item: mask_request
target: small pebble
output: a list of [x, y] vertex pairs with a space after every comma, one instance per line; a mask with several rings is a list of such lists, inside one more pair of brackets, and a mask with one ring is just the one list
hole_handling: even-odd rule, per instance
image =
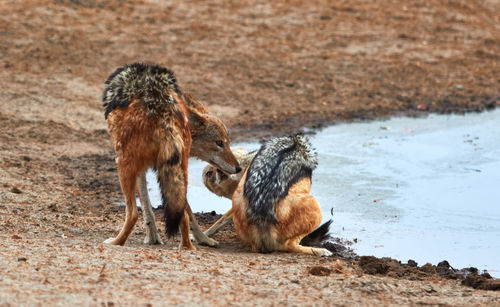
[[19, 188], [15, 187], [14, 186], [11, 190], [11, 192], [17, 194], [21, 194], [22, 192]]

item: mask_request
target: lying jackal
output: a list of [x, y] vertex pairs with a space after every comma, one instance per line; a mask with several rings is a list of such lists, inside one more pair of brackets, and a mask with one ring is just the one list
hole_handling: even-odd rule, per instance
[[313, 231], [321, 222], [321, 210], [318, 202], [310, 193], [312, 171], [317, 167], [316, 155], [305, 137], [299, 135], [275, 138], [265, 143], [257, 153], [243, 154], [236, 155], [243, 167], [249, 166], [244, 173], [232, 175], [227, 175], [215, 167], [211, 166], [204, 167], [203, 176], [204, 182], [208, 189], [218, 195], [233, 199], [232, 208], [209, 229], [204, 234], [211, 235], [233, 218], [236, 231], [243, 242], [251, 246], [253, 251], [265, 252], [280, 251], [296, 252], [327, 256], [331, 254], [327, 249], [309, 246], [317, 246], [328, 237], [330, 221]]

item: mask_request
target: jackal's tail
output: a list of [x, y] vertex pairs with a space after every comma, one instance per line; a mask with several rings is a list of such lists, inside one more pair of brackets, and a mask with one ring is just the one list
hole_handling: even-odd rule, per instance
[[320, 246], [323, 242], [328, 241], [331, 237], [329, 234], [330, 229], [329, 228], [331, 224], [334, 221], [330, 220], [329, 220], [312, 232], [306, 236], [301, 240], [300, 245], [307, 246], [316, 247]]
[[[179, 225], [183, 216], [188, 203], [186, 198], [187, 188], [187, 157], [189, 154], [189, 148], [186, 148], [183, 139], [189, 137], [180, 132], [178, 133], [172, 133], [165, 135], [166, 140], [163, 143], [158, 155], [155, 167], [157, 174], [157, 178], [160, 188], [164, 210], [164, 214], [166, 234], [170, 237], [179, 231]], [[175, 118], [169, 117], [164, 120], [164, 124], [168, 127], [175, 127]]]
[[[168, 161], [157, 168], [157, 178], [160, 188], [164, 210], [165, 229], [167, 236], [171, 237], [178, 232], [180, 223], [187, 205], [186, 194], [186, 190], [184, 178], [184, 174], [180, 173], [178, 168], [174, 168], [167, 164], [170, 162]], [[171, 160], [179, 158], [174, 156]]]

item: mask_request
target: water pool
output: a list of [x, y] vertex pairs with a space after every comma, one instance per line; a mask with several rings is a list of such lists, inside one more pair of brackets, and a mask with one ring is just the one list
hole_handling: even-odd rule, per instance
[[[447, 259], [453, 267], [459, 268], [472, 266], [488, 270], [495, 278], [500, 276], [500, 109], [491, 112], [461, 115], [433, 115], [423, 118], [394, 118], [389, 120], [335, 125], [319, 131], [311, 140], [319, 155], [319, 165], [313, 175], [312, 194], [318, 199], [322, 206], [324, 220], [333, 218], [332, 232], [334, 236], [358, 241], [352, 247], [360, 255], [388, 256], [405, 262], [411, 258], [421, 265], [427, 262], [434, 264]], [[213, 211], [223, 213], [231, 207], [231, 201], [213, 195], [202, 185], [201, 172], [206, 163], [191, 159], [189, 170], [189, 186], [188, 199], [194, 211]], [[160, 204], [160, 198], [154, 174], [149, 171], [148, 180], [153, 204]], [[259, 148], [259, 143], [237, 143], [248, 150]]]

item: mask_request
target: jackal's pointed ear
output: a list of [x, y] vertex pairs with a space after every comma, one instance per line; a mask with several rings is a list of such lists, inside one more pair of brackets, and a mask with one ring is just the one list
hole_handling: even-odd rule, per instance
[[192, 96], [189, 93], [185, 92], [184, 95], [185, 100], [187, 104], [190, 108], [194, 108], [200, 112], [203, 113], [208, 113], [208, 110], [206, 109], [204, 105], [199, 102]]
[[205, 125], [206, 119], [204, 115], [195, 109], [190, 107], [189, 108], [189, 119], [191, 127], [196, 128], [201, 127]]

